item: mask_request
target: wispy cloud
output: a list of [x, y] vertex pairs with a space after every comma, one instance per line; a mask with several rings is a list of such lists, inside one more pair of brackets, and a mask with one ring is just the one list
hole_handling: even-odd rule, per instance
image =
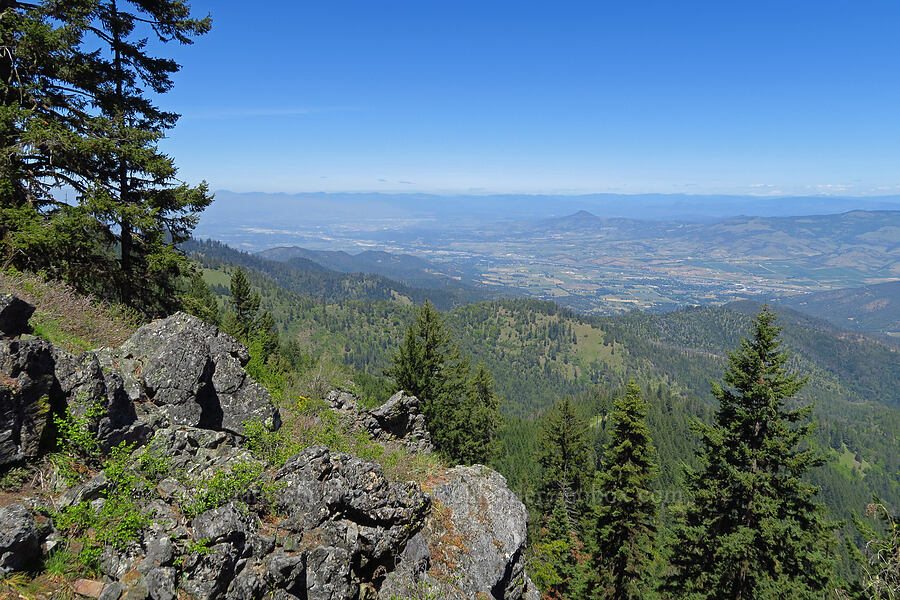
[[188, 119], [236, 119], [282, 117], [303, 116], [322, 113], [335, 112], [356, 111], [361, 109], [356, 107], [342, 106], [332, 107], [227, 107], [215, 108], [211, 107], [185, 111], [181, 118]]

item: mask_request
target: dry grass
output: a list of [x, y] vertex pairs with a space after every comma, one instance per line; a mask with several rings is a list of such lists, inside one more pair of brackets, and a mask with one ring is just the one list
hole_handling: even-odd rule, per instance
[[48, 281], [35, 274], [15, 272], [0, 272], [0, 291], [13, 294], [35, 306], [36, 310], [30, 321], [34, 333], [69, 351], [77, 353], [86, 350], [106, 346], [117, 346], [127, 339], [142, 322], [135, 312], [123, 307], [110, 305], [77, 293], [67, 284], [57, 281]]

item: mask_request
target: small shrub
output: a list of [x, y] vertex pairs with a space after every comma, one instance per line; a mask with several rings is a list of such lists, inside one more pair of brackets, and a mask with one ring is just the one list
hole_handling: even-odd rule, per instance
[[18, 466], [12, 468], [4, 474], [0, 480], [0, 489], [7, 492], [12, 492], [21, 490], [24, 485], [33, 477], [33, 471], [25, 467]]
[[264, 471], [262, 464], [254, 461], [236, 462], [229, 471], [221, 471], [209, 478], [195, 482], [197, 491], [196, 496], [182, 499], [182, 510], [187, 517], [192, 518], [206, 511], [223, 505], [232, 500], [240, 498], [257, 485]]
[[284, 429], [274, 431], [265, 423], [258, 418], [242, 423], [244, 430], [246, 447], [257, 456], [271, 465], [282, 466], [292, 456], [302, 450], [298, 441], [290, 439]]
[[58, 442], [62, 450], [72, 456], [88, 460], [95, 460], [99, 457], [101, 448], [96, 432], [96, 424], [103, 413], [103, 408], [101, 400], [83, 404], [80, 411], [75, 410], [72, 405], [66, 407], [64, 416], [54, 415], [54, 420], [58, 433]]

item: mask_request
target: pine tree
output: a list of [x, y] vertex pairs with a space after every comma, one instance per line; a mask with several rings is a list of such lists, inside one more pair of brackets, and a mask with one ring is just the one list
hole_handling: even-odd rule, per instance
[[713, 384], [713, 393], [720, 403], [714, 425], [695, 424], [703, 445], [699, 454], [704, 468], [688, 474], [687, 490], [693, 498], [677, 531], [677, 545], [673, 550], [674, 573], [667, 583], [669, 593], [679, 598], [729, 600], [808, 599], [821, 598], [832, 579], [832, 562], [829, 555], [833, 537], [830, 524], [823, 517], [824, 508], [814, 500], [818, 490], [802, 478], [811, 469], [824, 461], [808, 443], [814, 425], [808, 421], [813, 406], [799, 406], [791, 399], [807, 381], [785, 371], [786, 352], [781, 351], [780, 328], [774, 325], [776, 316], [766, 307], [757, 315], [751, 336], [742, 340], [738, 350], [729, 354], [729, 365], [724, 376], [724, 385]]
[[653, 564], [657, 556], [655, 545], [658, 523], [658, 506], [652, 484], [657, 474], [656, 453], [645, 421], [648, 407], [642, 397], [640, 387], [632, 380], [627, 383], [625, 394], [616, 399], [612, 415], [613, 427], [611, 438], [605, 449], [598, 479], [600, 502], [597, 511], [595, 565], [599, 578], [596, 598], [623, 600], [651, 598], [653, 585]]

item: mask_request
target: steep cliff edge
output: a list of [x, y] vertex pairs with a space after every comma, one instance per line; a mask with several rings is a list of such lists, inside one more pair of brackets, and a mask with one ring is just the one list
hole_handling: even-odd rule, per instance
[[[206, 599], [394, 599], [435, 597], [533, 600], [539, 596], [524, 571], [527, 512], [500, 475], [484, 467], [457, 467], [435, 475], [429, 485], [389, 479], [380, 464], [318, 445], [303, 448], [275, 464], [261, 459], [248, 441], [279, 429], [283, 417], [265, 390], [243, 370], [249, 358], [246, 348], [216, 328], [182, 312], [144, 326], [120, 346], [74, 355], [28, 334], [29, 306], [14, 297], [0, 297], [0, 463], [5, 475], [27, 466], [35, 476], [18, 494], [3, 494], [0, 511], [0, 572], [50, 573], [61, 555], [81, 571], [81, 579], [60, 575], [56, 578], [84, 597], [137, 600], [191, 597]], [[431, 447], [414, 397], [398, 394], [380, 408], [363, 412], [348, 392], [334, 391], [325, 398], [338, 418], [377, 440], [419, 453]], [[64, 452], [54, 452], [58, 439], [70, 453], [81, 452], [83, 461], [71, 461]]]

